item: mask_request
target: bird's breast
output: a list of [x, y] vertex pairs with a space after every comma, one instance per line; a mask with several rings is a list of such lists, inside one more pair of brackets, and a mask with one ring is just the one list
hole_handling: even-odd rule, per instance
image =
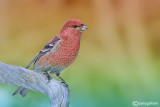
[[69, 39], [67, 40], [65, 40], [59, 43], [59, 45], [58, 45], [56, 50], [55, 51], [54, 53], [53, 51], [53, 56], [54, 58], [53, 65], [61, 65], [67, 67], [73, 63], [73, 62], [76, 58], [78, 54], [80, 46], [80, 42], [78, 41], [72, 41]]
[[41, 60], [37, 62], [43, 62], [43, 65], [59, 66], [63, 67], [67, 67], [73, 63], [77, 56], [79, 51], [80, 45], [80, 40], [76, 40], [76, 41], [74, 40], [69, 39], [65, 40], [61, 40], [58, 44], [53, 52], [51, 51], [45, 55], [41, 58], [39, 59]]

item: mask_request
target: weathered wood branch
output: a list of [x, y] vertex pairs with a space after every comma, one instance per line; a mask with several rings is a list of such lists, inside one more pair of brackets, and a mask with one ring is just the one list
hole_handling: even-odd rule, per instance
[[40, 92], [45, 94], [49, 96], [51, 104], [51, 107], [68, 107], [69, 105], [69, 99], [70, 95], [69, 90], [64, 84], [52, 78], [48, 84], [48, 80], [46, 76], [42, 74], [35, 72], [31, 70], [26, 69], [22, 67], [9, 65], [1, 63], [0, 64], [0, 83], [14, 85], [20, 86], [28, 89]]

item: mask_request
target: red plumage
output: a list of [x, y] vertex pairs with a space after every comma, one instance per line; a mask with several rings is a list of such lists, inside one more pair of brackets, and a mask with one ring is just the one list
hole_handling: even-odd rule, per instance
[[[57, 36], [47, 43], [44, 47], [35, 57], [29, 64], [26, 68], [29, 68], [32, 63], [34, 63], [33, 70], [37, 72], [41, 72], [47, 74], [49, 77], [55, 74], [66, 84], [64, 80], [60, 77], [60, 73], [66, 68], [72, 64], [76, 58], [78, 54], [80, 46], [80, 41], [82, 33], [85, 30], [89, 28], [83, 24], [82, 23], [80, 20], [75, 19], [71, 19], [65, 23], [61, 31]], [[20, 87], [12, 94], [14, 95], [19, 93], [23, 96], [25, 96], [29, 90], [22, 87]]]
[[73, 62], [76, 58], [78, 54], [80, 46], [80, 40], [82, 32], [81, 32], [77, 29], [72, 27], [77, 26], [77, 27], [83, 25], [81, 21], [74, 19], [72, 19], [70, 20], [64, 24], [64, 26], [61, 31], [59, 35], [56, 36], [60, 38], [60, 39], [59, 43], [56, 45], [54, 50], [53, 51], [53, 52], [51, 51], [47, 54], [41, 57], [37, 62], [37, 66], [43, 67], [49, 65], [47, 66], [51, 66], [56, 67], [54, 66], [62, 67], [66, 68], [67, 67], [73, 63]]

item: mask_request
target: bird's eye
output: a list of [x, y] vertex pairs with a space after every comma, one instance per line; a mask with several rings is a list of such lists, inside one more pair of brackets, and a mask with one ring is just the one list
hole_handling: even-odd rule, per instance
[[76, 28], [79, 26], [75, 25], [71, 27]]

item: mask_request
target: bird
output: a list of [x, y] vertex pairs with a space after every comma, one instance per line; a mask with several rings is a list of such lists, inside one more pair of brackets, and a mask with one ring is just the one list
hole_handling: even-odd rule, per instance
[[[48, 78], [49, 82], [51, 78], [52, 80], [51, 76], [55, 75], [67, 86], [66, 82], [63, 79], [60, 75], [62, 71], [63, 71], [73, 63], [77, 56], [80, 48], [80, 41], [83, 30], [84, 31], [89, 28], [80, 21], [81, 20], [75, 19], [71, 19], [65, 23], [60, 32], [60, 33], [47, 43], [44, 47], [33, 59], [28, 65], [26, 68], [27, 70], [33, 63], [33, 71], [45, 74]], [[27, 95], [28, 91], [28, 89], [21, 87], [19, 87], [12, 95], [20, 94], [21, 95], [24, 97]]]

